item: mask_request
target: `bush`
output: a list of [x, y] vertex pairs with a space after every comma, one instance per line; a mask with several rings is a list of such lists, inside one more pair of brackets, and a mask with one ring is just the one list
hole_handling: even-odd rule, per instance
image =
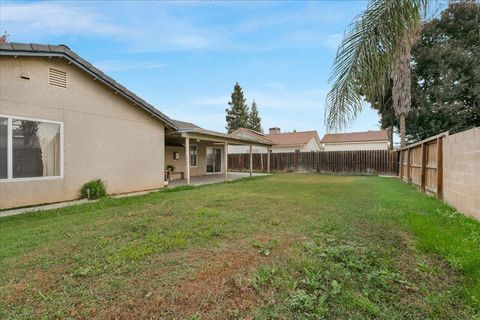
[[94, 180], [92, 180], [88, 182], [83, 185], [80, 192], [81, 194], [81, 198], [86, 198], [90, 200], [93, 199], [97, 199], [105, 197], [107, 193], [106, 192], [106, 185], [102, 180], [98, 179]]
[[175, 170], [175, 166], [170, 164], [166, 166], [167, 170], [171, 172], [174, 172]]

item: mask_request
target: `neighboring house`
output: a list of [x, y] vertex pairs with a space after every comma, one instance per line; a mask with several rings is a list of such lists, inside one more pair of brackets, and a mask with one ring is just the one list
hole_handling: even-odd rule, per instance
[[321, 142], [325, 151], [341, 151], [364, 150], [388, 150], [390, 146], [388, 135], [387, 131], [376, 131], [354, 132], [347, 133], [325, 134]]
[[[271, 151], [272, 153], [303, 152], [318, 151], [322, 150], [320, 139], [316, 131], [291, 132], [283, 133], [281, 132], [280, 128], [269, 128], [269, 134], [265, 134], [252, 130], [243, 128], [239, 128], [230, 134], [237, 137], [253, 139], [260, 142], [268, 141], [272, 144]], [[235, 154], [236, 153], [249, 153], [249, 148], [245, 146], [231, 146], [229, 149], [229, 153]], [[253, 149], [253, 153], [265, 153], [267, 148], [258, 147]]]
[[[268, 144], [232, 137], [228, 135], [202, 129], [195, 126], [171, 119], [63, 45], [55, 46], [12, 43], [0, 43], [0, 209], [76, 199], [83, 184], [92, 179], [99, 178], [107, 182], [107, 192], [112, 194], [154, 189], [164, 187], [165, 167], [171, 160], [173, 148], [178, 148], [177, 163], [177, 171], [182, 171], [189, 182], [190, 168], [193, 176], [209, 173], [226, 173], [225, 148], [229, 144]], [[189, 166], [185, 162], [185, 151], [189, 150]]]
[[[229, 135], [244, 139], [249, 139], [260, 142], [271, 143], [271, 141], [267, 138], [265, 134], [250, 129], [244, 128], [238, 128]], [[229, 154], [248, 153], [250, 152], [250, 147], [243, 145], [241, 146], [229, 146]], [[267, 153], [267, 147], [257, 146], [252, 146], [252, 153]]]

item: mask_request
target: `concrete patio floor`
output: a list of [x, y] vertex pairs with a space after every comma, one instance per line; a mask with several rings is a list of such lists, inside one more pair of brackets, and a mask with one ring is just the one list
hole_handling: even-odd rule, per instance
[[[220, 174], [216, 174], [197, 176], [190, 178], [190, 185], [196, 185], [211, 184], [215, 183], [224, 182], [224, 173]], [[231, 181], [239, 179], [248, 177], [250, 176], [248, 172], [228, 172], [228, 181]], [[186, 179], [175, 179], [177, 180], [172, 180], [168, 182], [168, 188], [173, 188], [179, 186], [186, 185], [187, 183]], [[253, 173], [253, 176], [262, 176], [267, 174], [261, 173]]]

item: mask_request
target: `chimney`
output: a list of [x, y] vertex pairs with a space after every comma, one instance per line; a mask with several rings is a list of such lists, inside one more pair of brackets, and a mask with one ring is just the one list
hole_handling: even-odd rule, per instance
[[272, 127], [274, 128], [269, 128], [269, 134], [277, 134], [281, 133], [281, 129], [278, 127]]

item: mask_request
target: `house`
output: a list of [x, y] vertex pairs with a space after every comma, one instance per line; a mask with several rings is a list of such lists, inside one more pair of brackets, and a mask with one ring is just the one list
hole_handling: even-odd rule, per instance
[[189, 184], [191, 175], [222, 174], [226, 177], [228, 167], [226, 150], [229, 144], [259, 145], [269, 147], [268, 143], [233, 137], [226, 134], [205, 130], [194, 125], [172, 119], [98, 69], [64, 45], [59, 46], [13, 43], [0, 43], [0, 209], [78, 199], [81, 186], [90, 180], [99, 178], [107, 182], [107, 193], [114, 194], [156, 189], [165, 187], [165, 166], [175, 157], [176, 171], [182, 172], [183, 177]]
[[[318, 151], [322, 150], [322, 146], [317, 131], [289, 132], [282, 133], [280, 128], [276, 127], [274, 128], [270, 128], [268, 134], [264, 134], [256, 131], [244, 128], [240, 128], [234, 131], [231, 135], [242, 138], [248, 139], [252, 139], [259, 142], [269, 142], [272, 144], [271, 151], [273, 153], [303, 152]], [[242, 146], [231, 146], [229, 149], [229, 153], [248, 153], [249, 151], [248, 147]], [[260, 146], [252, 149], [252, 153], [266, 153], [266, 148]]]
[[321, 142], [325, 151], [341, 151], [364, 150], [388, 150], [390, 146], [387, 130], [382, 130], [380, 131], [375, 131], [355, 132], [345, 133], [325, 134]]

